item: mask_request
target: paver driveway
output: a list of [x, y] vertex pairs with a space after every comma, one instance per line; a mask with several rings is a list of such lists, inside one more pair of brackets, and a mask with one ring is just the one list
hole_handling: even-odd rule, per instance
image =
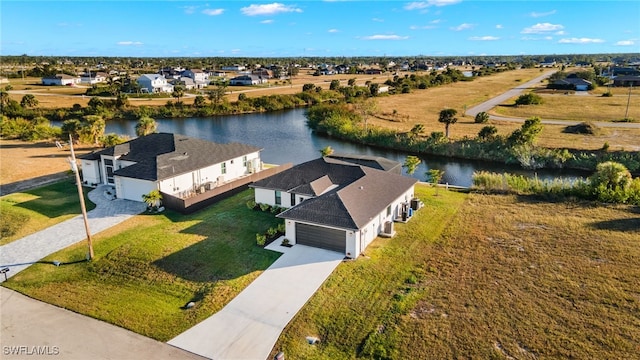
[[[23, 270], [32, 264], [51, 254], [87, 238], [82, 215], [73, 218], [7, 244], [0, 247], [0, 267], [11, 269], [6, 275], [10, 277]], [[91, 233], [95, 234], [113, 226], [145, 210], [146, 204], [123, 199], [109, 200], [103, 194], [110, 187], [101, 185], [88, 194], [90, 200], [96, 204], [96, 208], [88, 212], [89, 226]], [[0, 281], [5, 281], [3, 276]]]
[[229, 359], [266, 359], [283, 329], [321, 285], [343, 259], [345, 254], [296, 244], [293, 248], [283, 248], [277, 239], [269, 248], [281, 250], [286, 249], [286, 252], [226, 306], [222, 310], [171, 340], [169, 344], [214, 360]]

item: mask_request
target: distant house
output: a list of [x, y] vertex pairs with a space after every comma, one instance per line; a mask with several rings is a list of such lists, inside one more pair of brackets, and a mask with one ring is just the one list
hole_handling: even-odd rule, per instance
[[593, 87], [592, 83], [588, 81], [581, 78], [575, 77], [566, 77], [568, 78], [556, 80], [552, 85], [551, 88], [558, 89], [572, 90], [581, 91], [586, 91]]
[[274, 77], [274, 72], [271, 70], [263, 68], [259, 68], [261, 69], [252, 70], [251, 75], [255, 75], [262, 78], [266, 79], [270, 79]]
[[115, 187], [116, 197], [136, 201], [142, 201], [142, 195], [154, 190], [177, 197], [184, 197], [196, 193], [202, 188], [209, 190], [262, 169], [259, 153], [261, 149], [253, 146], [238, 143], [220, 144], [176, 134], [166, 133], [158, 133], [145, 136], [102, 150], [81, 156], [84, 185], [95, 186], [102, 184], [110, 184]]
[[227, 71], [243, 71], [247, 68], [246, 67], [242, 65], [235, 64], [233, 65], [222, 66], [222, 70]]
[[181, 77], [178, 79], [167, 79], [168, 83], [174, 86], [181, 86], [185, 89], [188, 90], [192, 90], [197, 88], [197, 86], [193, 79], [192, 79], [188, 77]]
[[640, 86], [640, 76], [626, 75], [622, 76], [618, 76], [613, 79], [613, 85], [616, 86], [628, 87], [631, 86], [636, 87]]
[[393, 221], [406, 221], [419, 204], [414, 198], [414, 185], [418, 180], [400, 175], [401, 164], [387, 159], [375, 157], [342, 155], [332, 155], [297, 165], [280, 173], [256, 182], [250, 186], [255, 189], [255, 202], [289, 209], [277, 215], [285, 220], [286, 238], [293, 244], [299, 244], [323, 248], [343, 253], [346, 257], [355, 258], [379, 235], [393, 236]]
[[81, 79], [78, 77], [65, 74], [56, 74], [56, 75], [44, 77], [42, 79], [42, 85], [59, 85], [61, 86], [66, 85], [74, 85], [80, 83]]
[[268, 81], [268, 80], [259, 76], [255, 75], [241, 75], [230, 79], [229, 84], [232, 85], [239, 86], [237, 85], [246, 86], [261, 84], [269, 82]]
[[157, 74], [144, 74], [138, 77], [137, 81], [142, 91], [150, 93], [169, 93], [173, 91], [173, 85], [169, 84], [167, 80], [163, 75]]
[[200, 69], [190, 69], [182, 72], [182, 76], [191, 78], [196, 84], [198, 83], [202, 83], [206, 84], [208, 81], [209, 77], [209, 73], [204, 71]]
[[370, 68], [365, 70], [365, 74], [370, 75], [377, 75], [382, 74], [383, 71], [380, 69], [374, 68]]
[[108, 74], [103, 72], [91, 72], [83, 74], [82, 74], [80, 78], [81, 79], [81, 83], [90, 84], [94, 84], [101, 83], [106, 81], [108, 77]]

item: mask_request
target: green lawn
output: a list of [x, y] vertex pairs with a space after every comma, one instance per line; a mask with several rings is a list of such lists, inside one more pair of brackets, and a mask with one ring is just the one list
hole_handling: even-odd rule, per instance
[[[4, 245], [10, 242], [69, 219], [81, 213], [77, 189], [74, 182], [67, 180], [32, 190], [7, 195], [0, 198], [0, 241], [0, 245]], [[91, 190], [84, 188], [84, 192], [87, 211], [96, 207], [87, 197], [87, 193]]]
[[[255, 233], [262, 233], [282, 220], [276, 219], [273, 214], [250, 210], [244, 204], [253, 197], [253, 190], [247, 190], [195, 214], [185, 216], [170, 211], [155, 215], [138, 215], [113, 228], [94, 237], [95, 260], [90, 263], [84, 262], [85, 244], [78, 244], [50, 256], [44, 260], [57, 260], [67, 264], [56, 267], [46, 264], [36, 264], [11, 278], [3, 285], [40, 300], [100, 319], [162, 341], [168, 340], [218, 311], [277, 259], [279, 254], [255, 246]], [[190, 301], [196, 301], [196, 306], [188, 310], [181, 308]]]

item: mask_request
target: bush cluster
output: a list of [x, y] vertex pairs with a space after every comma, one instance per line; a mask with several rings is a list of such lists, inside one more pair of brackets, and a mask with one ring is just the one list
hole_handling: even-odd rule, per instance
[[537, 195], [548, 199], [559, 200], [569, 198], [577, 198], [587, 200], [593, 200], [606, 203], [616, 203], [636, 205], [640, 205], [640, 177], [634, 179], [624, 165], [613, 162], [606, 162], [598, 165], [595, 173], [587, 179], [578, 179], [571, 181], [562, 179], [546, 180], [505, 173], [478, 172], [473, 174], [473, 188], [478, 191], [489, 193], [512, 193], [522, 195]]

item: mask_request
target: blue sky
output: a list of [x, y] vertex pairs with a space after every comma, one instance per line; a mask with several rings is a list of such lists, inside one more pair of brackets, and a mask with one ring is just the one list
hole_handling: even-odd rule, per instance
[[640, 52], [640, 1], [469, 1], [461, 0], [393, 1], [200, 1], [50, 1], [4, 0], [0, 4], [0, 55], [15, 55], [171, 57], [286, 57], [309, 56], [430, 56], [636, 53]]

